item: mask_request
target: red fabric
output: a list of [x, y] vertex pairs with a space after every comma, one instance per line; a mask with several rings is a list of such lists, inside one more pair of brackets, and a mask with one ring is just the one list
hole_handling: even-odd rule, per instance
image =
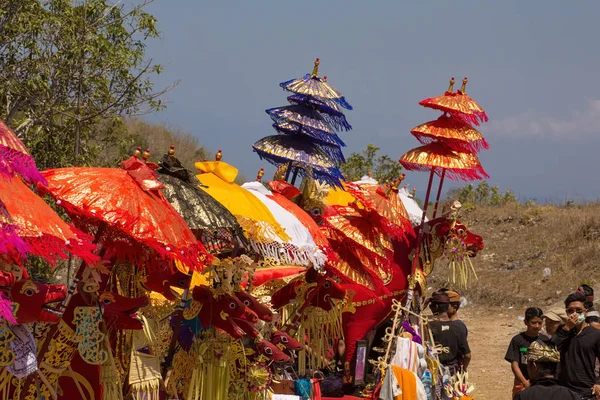
[[[96, 234], [98, 227], [106, 223], [106, 228], [98, 241], [111, 249], [109, 253], [133, 262], [142, 262], [149, 266], [160, 264], [166, 260], [178, 259], [193, 269], [199, 270], [204, 263], [209, 262], [211, 257], [178, 213], [164, 198], [149, 168], [134, 161], [136, 169], [131, 174], [124, 169], [110, 168], [68, 168], [49, 170], [42, 172], [48, 181], [48, 187], [39, 187], [41, 191], [51, 194], [69, 214], [79, 228], [92, 235]], [[153, 250], [150, 255], [148, 248]]]
[[255, 287], [258, 287], [266, 282], [287, 277], [290, 276], [299, 274], [306, 271], [306, 267], [274, 267], [272, 268], [259, 269], [255, 271], [254, 278], [251, 284]]
[[284, 181], [269, 181], [268, 184], [271, 188], [273, 192], [281, 193], [286, 199], [291, 200], [303, 194], [302, 192], [294, 186]]
[[[95, 248], [89, 236], [77, 230], [62, 220], [56, 212], [38, 196], [27, 187], [19, 177], [14, 177], [10, 180], [0, 176], [0, 200], [4, 205], [10, 217], [12, 224], [19, 228], [16, 233], [28, 244], [30, 253], [43, 258], [53, 265], [60, 259], [68, 259], [68, 252], [83, 259], [89, 263], [94, 263], [100, 260], [92, 253]], [[5, 243], [7, 250], [7, 257], [15, 263], [21, 263], [21, 252], [12, 243]]]

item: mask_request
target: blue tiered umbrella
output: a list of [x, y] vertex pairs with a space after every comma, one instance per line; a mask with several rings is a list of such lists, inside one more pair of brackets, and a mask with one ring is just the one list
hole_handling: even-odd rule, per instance
[[294, 170], [293, 180], [299, 174], [301, 175], [310, 174], [313, 178], [324, 182], [335, 187], [342, 187], [341, 182], [343, 176], [335, 164], [331, 162], [327, 154], [308, 137], [300, 135], [275, 135], [265, 137], [258, 141], [253, 145], [253, 149], [260, 157], [275, 165], [289, 164]]
[[273, 127], [280, 135], [263, 138], [252, 146], [261, 157], [278, 166], [285, 165], [287, 171], [286, 180], [293, 171], [291, 182], [293, 185], [297, 175], [306, 175], [339, 187], [342, 175], [338, 169], [345, 160], [341, 147], [345, 145], [336, 132], [351, 130], [350, 126], [341, 108], [352, 109], [342, 94], [330, 85], [325, 77], [319, 77], [318, 72], [320, 61], [316, 59], [312, 73], [280, 84], [283, 89], [295, 93], [287, 98], [290, 104], [265, 110], [274, 122]]

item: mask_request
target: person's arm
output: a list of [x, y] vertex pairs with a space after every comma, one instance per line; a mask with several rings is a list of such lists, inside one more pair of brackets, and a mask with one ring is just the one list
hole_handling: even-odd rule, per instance
[[559, 349], [561, 348], [562, 344], [565, 340], [571, 336], [571, 329], [568, 329], [568, 327], [566, 324], [560, 326], [550, 340], [550, 343], [554, 345]]
[[471, 361], [471, 354], [469, 351], [469, 353], [464, 355], [463, 362], [463, 367], [464, 371], [467, 371], [469, 365]]
[[525, 387], [529, 387], [529, 381], [525, 378], [520, 369], [518, 361], [512, 361], [511, 364], [511, 369], [516, 379], [522, 383]]

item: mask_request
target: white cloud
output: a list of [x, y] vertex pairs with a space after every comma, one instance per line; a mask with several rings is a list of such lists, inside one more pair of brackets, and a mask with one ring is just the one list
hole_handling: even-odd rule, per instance
[[592, 136], [600, 136], [600, 100], [594, 100], [589, 103], [587, 108], [583, 110], [574, 112], [566, 119], [557, 119], [550, 116], [542, 116], [529, 111], [520, 115], [507, 118], [500, 120], [493, 120], [486, 126], [482, 130], [501, 135], [532, 136], [542, 136], [558, 138], [561, 137], [574, 137], [578, 138]]

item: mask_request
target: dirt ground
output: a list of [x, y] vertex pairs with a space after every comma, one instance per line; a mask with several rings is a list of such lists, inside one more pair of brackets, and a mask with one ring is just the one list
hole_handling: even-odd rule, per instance
[[510, 400], [512, 387], [513, 377], [509, 364], [503, 359], [511, 338], [524, 329], [524, 323], [517, 318], [522, 314], [522, 310], [518, 309], [499, 308], [492, 310], [475, 306], [468, 306], [461, 310], [460, 317], [467, 325], [469, 332], [469, 343], [472, 354], [472, 360], [469, 370], [469, 380], [478, 388], [474, 395], [477, 400]]

